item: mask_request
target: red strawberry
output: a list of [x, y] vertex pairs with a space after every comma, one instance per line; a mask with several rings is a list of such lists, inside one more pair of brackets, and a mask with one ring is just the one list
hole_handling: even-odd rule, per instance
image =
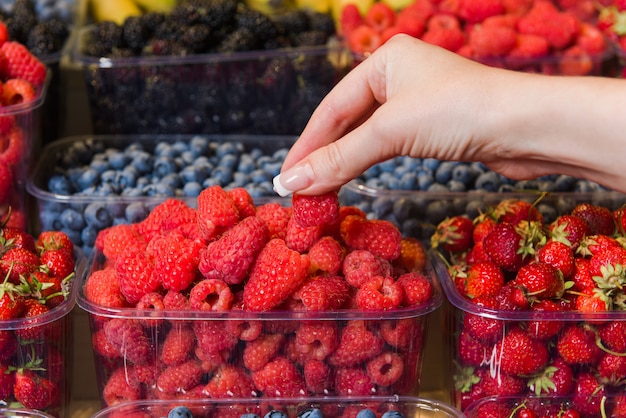
[[478, 298], [488, 296], [492, 296], [496, 294], [504, 284], [505, 279], [502, 270], [494, 263], [490, 261], [478, 261], [470, 266], [465, 279], [465, 289], [466, 295], [470, 298]]
[[626, 357], [609, 353], [604, 353], [597, 365], [597, 374], [600, 381], [604, 384], [614, 386], [618, 386], [626, 377]]
[[207, 240], [209, 240], [231, 227], [239, 220], [239, 212], [233, 200], [224, 189], [216, 185], [204, 189], [197, 198], [197, 220], [202, 236]]
[[27, 276], [38, 268], [40, 263], [39, 257], [34, 253], [24, 248], [15, 247], [17, 248], [10, 248], [3, 253], [0, 259], [0, 274], [3, 277], [7, 277], [9, 281], [15, 284], [20, 284], [20, 276]]
[[242, 369], [234, 365], [225, 364], [219, 366], [209, 381], [203, 389], [203, 393], [212, 398], [251, 398], [257, 396], [254, 384], [250, 375]]
[[[494, 343], [502, 339], [504, 331], [504, 321], [486, 316], [467, 312], [463, 317], [463, 325], [465, 330], [474, 338], [484, 343]], [[473, 300], [479, 306], [489, 309], [496, 309], [497, 302], [494, 298], [479, 298]]]
[[248, 282], [244, 289], [243, 296], [245, 309], [255, 311], [263, 311], [271, 309], [279, 305], [289, 297], [305, 281], [309, 268], [309, 258], [287, 248], [284, 241], [277, 239], [272, 239], [261, 251], [252, 269]]
[[38, 409], [43, 410], [51, 405], [59, 394], [59, 388], [49, 380], [29, 370], [15, 373], [14, 395], [16, 400], [22, 404], [25, 408]]
[[565, 290], [563, 278], [559, 271], [551, 265], [541, 261], [534, 261], [521, 267], [518, 272], [516, 278], [512, 281], [512, 285], [519, 286], [524, 289], [528, 297], [539, 299], [546, 299], [557, 298], [561, 296]]
[[29, 82], [37, 88], [43, 85], [46, 77], [46, 66], [23, 45], [18, 42], [12, 41], [6, 41], [0, 47], [0, 52], [7, 58], [7, 64], [6, 73], [4, 78], [14, 78], [23, 79]]
[[395, 11], [387, 4], [383, 2], [374, 2], [369, 8], [365, 16], [365, 23], [378, 32], [381, 33], [388, 28], [394, 25], [396, 16]]
[[588, 234], [593, 235], [606, 235], [611, 236], [615, 231], [616, 227], [612, 212], [608, 208], [590, 203], [580, 203], [571, 211], [571, 215], [581, 218], [587, 223], [589, 230]]
[[0, 365], [0, 399], [4, 400], [9, 399], [13, 397], [14, 390], [15, 378], [16, 373], [7, 366], [3, 365]]
[[75, 267], [75, 261], [74, 254], [69, 252], [65, 249], [51, 250], [53, 249], [41, 252], [40, 261], [41, 266], [44, 266], [49, 275], [63, 279], [73, 275]]
[[500, 370], [504, 373], [515, 375], [527, 376], [537, 372], [545, 367], [549, 359], [549, 354], [546, 346], [541, 342], [532, 339], [522, 330], [518, 328], [511, 328], [506, 334], [501, 342], [496, 345], [495, 351], [500, 362]]
[[[526, 330], [531, 337], [541, 340], [546, 341], [551, 338], [556, 336], [560, 332], [564, 325], [563, 321], [546, 319], [541, 318], [537, 320], [531, 320], [526, 323]], [[538, 312], [546, 312], [547, 316], [553, 313], [563, 312], [563, 307], [558, 302], [548, 299], [534, 301], [531, 306], [531, 310]]]
[[626, 418], [626, 395], [615, 395], [613, 401], [613, 405], [610, 414], [611, 418]]
[[285, 336], [282, 334], [271, 334], [267, 333], [261, 335], [257, 338], [246, 343], [243, 351], [242, 358], [244, 366], [249, 370], [253, 372], [262, 369], [266, 364], [277, 356], [282, 348], [285, 341]]
[[313, 311], [321, 311], [334, 310], [342, 308], [350, 297], [350, 286], [341, 276], [319, 276], [310, 280], [303, 284], [301, 288], [297, 290], [294, 296], [302, 302], [306, 310]]
[[20, 316], [25, 319], [26, 324], [32, 323], [34, 325], [23, 328], [17, 329], [16, 334], [21, 340], [42, 340], [52, 338], [51, 332], [54, 330], [54, 327], [58, 327], [59, 323], [54, 323], [54, 322], [45, 324], [37, 323], [37, 317], [44, 315], [50, 311], [49, 307], [41, 303], [35, 299], [26, 298], [24, 301], [24, 310]]
[[564, 279], [567, 279], [574, 274], [576, 267], [574, 259], [574, 254], [571, 247], [562, 242], [551, 239], [546, 242], [546, 244], [537, 251], [537, 259], [554, 267], [560, 272]]
[[438, 224], [435, 231], [431, 237], [431, 247], [436, 248], [441, 247], [446, 250], [452, 252], [461, 252], [467, 250], [472, 245], [474, 224], [467, 216], [459, 215], [446, 219]]
[[581, 413], [581, 416], [601, 416], [601, 405], [606, 395], [606, 389], [592, 373], [583, 371], [577, 374], [577, 381], [572, 398], [571, 397], [572, 406]]
[[574, 365], [595, 364], [600, 358], [602, 353], [600, 349], [596, 344], [595, 339], [595, 334], [592, 330], [582, 327], [577, 324], [570, 324], [563, 329], [558, 338], [556, 347], [559, 354], [567, 363]]
[[340, 228], [341, 236], [348, 247], [355, 249], [367, 250], [379, 257], [389, 260], [397, 259], [400, 255], [401, 249], [401, 234], [398, 228], [391, 222], [384, 220], [367, 220], [355, 215], [351, 215], [342, 220]]
[[[199, 265], [197, 267], [204, 277], [223, 280], [228, 284], [239, 284], [247, 277], [256, 258], [264, 246], [269, 240], [269, 229], [261, 218], [254, 216], [248, 216], [239, 222], [214, 241], [210, 242], [206, 249], [201, 252]], [[193, 272], [194, 268], [189, 271]]]
[[301, 372], [296, 368], [294, 364], [284, 357], [279, 357], [268, 363], [261, 369], [252, 373], [252, 378], [257, 389], [261, 391], [265, 396], [296, 397], [306, 395], [306, 386]]
[[574, 388], [575, 382], [575, 373], [573, 368], [559, 357], [556, 357], [544, 368], [542, 372], [528, 381], [528, 385], [531, 391], [537, 396], [545, 395], [556, 396], [566, 396], [571, 394]]
[[494, 374], [483, 368], [476, 371], [476, 373], [480, 379], [479, 384], [482, 389], [481, 391], [487, 396], [492, 396], [496, 395], [503, 396], [509, 396], [520, 395], [526, 388], [526, 381], [520, 377], [501, 373]]
[[514, 65], [517, 59], [523, 64], [527, 63], [530, 60], [546, 57], [550, 51], [550, 47], [547, 40], [541, 36], [530, 34], [517, 34], [516, 45], [508, 52], [509, 61]]
[[395, 23], [398, 28], [401, 32], [416, 38], [419, 38], [423, 33], [426, 27], [426, 22], [435, 11], [433, 4], [428, 0], [415, 0], [414, 2], [397, 12]]
[[466, 365], [477, 367], [480, 366], [486, 362], [491, 354], [492, 345], [482, 342], [472, 336], [468, 331], [464, 329], [460, 333], [457, 339], [457, 350], [459, 358]]
[[334, 366], [347, 367], [357, 365], [381, 353], [384, 346], [384, 340], [379, 337], [367, 329], [364, 321], [355, 320], [349, 322], [343, 329], [341, 333], [339, 345], [335, 351], [329, 358], [329, 363]]
[[0, 320], [5, 320], [14, 319], [20, 317], [23, 313], [25, 309], [24, 300], [22, 297], [12, 291], [13, 290], [7, 289], [4, 285], [0, 287]]
[[150, 255], [153, 261], [154, 269], [154, 278], [155, 282], [160, 283], [164, 289], [179, 292], [186, 289], [195, 280], [200, 260], [200, 253], [204, 246], [201, 241], [187, 238], [181, 233], [177, 231], [173, 231], [157, 237], [150, 242], [149, 247]]
[[495, 264], [504, 270], [509, 271], [517, 271], [525, 263], [525, 259], [520, 250], [520, 244], [522, 237], [511, 223], [498, 223], [494, 228], [483, 240], [484, 246], [484, 251]]
[[545, 37], [553, 48], [559, 50], [564, 49], [572, 43], [579, 30], [579, 21], [571, 14], [559, 11], [551, 2], [545, 1], [539, 1], [534, 4], [527, 14], [521, 17], [518, 24], [518, 29], [520, 33], [532, 34]]
[[493, 215], [496, 221], [500, 223], [508, 223], [516, 226], [522, 221], [536, 221], [541, 222], [543, 221], [543, 217], [535, 205], [525, 201], [516, 199], [507, 199], [498, 203], [493, 210]]
[[607, 44], [606, 39], [601, 30], [592, 24], [584, 21], [580, 23], [580, 30], [578, 35], [576, 38], [576, 44], [584, 51], [590, 54], [602, 54], [607, 48]]
[[166, 367], [159, 375], [156, 382], [156, 390], [163, 395], [173, 395], [179, 393], [184, 393], [197, 386], [201, 381], [204, 373], [200, 364], [197, 360], [189, 360], [181, 364]]
[[72, 254], [74, 253], [73, 243], [65, 232], [59, 231], [44, 231], [39, 234], [35, 243], [35, 246], [40, 254], [44, 251], [49, 250], [57, 250], [62, 249]]
[[597, 330], [598, 336], [599, 336], [604, 347], [618, 353], [626, 353], [626, 322], [620, 321], [610, 321], [599, 326]]

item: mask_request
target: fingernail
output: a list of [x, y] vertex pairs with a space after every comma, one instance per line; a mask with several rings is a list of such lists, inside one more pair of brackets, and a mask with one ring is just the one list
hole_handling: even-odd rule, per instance
[[303, 189], [309, 186], [312, 182], [312, 172], [308, 164], [296, 166], [276, 176], [273, 180], [274, 191], [282, 197], [287, 196], [292, 193]]

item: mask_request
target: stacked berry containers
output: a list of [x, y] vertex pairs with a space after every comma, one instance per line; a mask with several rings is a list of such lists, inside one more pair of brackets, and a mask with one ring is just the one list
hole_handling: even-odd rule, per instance
[[53, 418], [53, 416], [40, 411], [35, 410], [31, 410], [23, 408], [16, 409], [10, 408], [0, 408], [0, 417], [7, 418]]
[[[304, 200], [294, 200], [290, 209], [272, 201], [256, 206], [236, 193], [213, 186], [202, 191], [195, 210], [180, 201], [169, 200], [156, 207], [142, 223], [112, 227], [103, 234], [79, 295], [77, 304], [89, 314], [100, 396], [103, 406], [143, 399], [269, 398], [273, 397], [314, 398], [330, 396], [416, 395], [420, 388], [422, 361], [430, 314], [440, 306], [443, 296], [426, 263], [424, 247], [416, 241], [402, 238], [395, 226], [383, 221], [371, 221], [355, 208], [338, 209], [337, 197], [325, 196], [315, 212], [321, 217], [332, 213], [333, 222], [302, 227], [297, 218]], [[222, 227], [227, 220], [230, 225], [223, 234], [214, 236]]]
[[[432, 237], [435, 270], [449, 302], [445, 328], [450, 396], [454, 404], [465, 412], [472, 403], [491, 396], [514, 396], [521, 400], [531, 397], [539, 397], [550, 402], [555, 398], [563, 398], [577, 409], [581, 417], [599, 417], [601, 405], [623, 390], [624, 354], [626, 347], [622, 344], [626, 314], [622, 308], [623, 248], [619, 243], [623, 232], [622, 219], [623, 195], [614, 193], [563, 197], [547, 196], [543, 198], [544, 205], [554, 204], [554, 218], [544, 220], [531, 199], [504, 199], [474, 217], [452, 217], [440, 223]], [[568, 209], [555, 203], [565, 199], [571, 201]], [[469, 238], [463, 245], [460, 236]]]
[[[86, 26], [78, 32], [71, 54], [73, 62], [82, 68], [91, 111], [93, 130], [96, 134], [131, 134], [142, 133], [165, 134], [196, 133], [298, 135], [314, 109], [325, 95], [347, 72], [351, 65], [350, 52], [332, 40], [336, 30], [329, 15], [315, 13], [311, 16], [301, 10], [292, 12], [278, 25], [279, 16], [268, 17], [241, 4], [235, 9], [235, 3], [220, 0], [208, 2], [202, 13], [189, 16], [184, 4], [158, 19], [152, 14], [124, 23], [135, 26], [125, 29], [105, 23]], [[146, 35], [130, 40], [121, 36], [123, 30]]]
[[173, 197], [193, 203], [197, 195], [203, 188], [216, 184], [227, 188], [244, 187], [256, 199], [269, 199], [275, 197], [270, 180], [278, 173], [288, 149], [296, 138], [289, 136], [210, 135], [122, 135], [116, 136], [97, 135], [62, 138], [45, 147], [33, 170], [26, 188], [36, 202], [40, 230], [59, 230], [65, 232], [86, 255], [91, 254], [97, 234], [102, 230], [115, 224], [137, 222], [146, 217], [149, 211], [168, 197]]
[[607, 396], [600, 401], [601, 405], [591, 415], [577, 407], [568, 397], [553, 397], [549, 398], [510, 396], [490, 396], [473, 403], [464, 411], [466, 418], [508, 418], [512, 416], [543, 416], [571, 418], [590, 416], [612, 417], [617, 418], [624, 416], [626, 404], [623, 396]]
[[227, 417], [238, 418], [247, 412], [250, 417], [257, 416], [262, 417], [271, 411], [276, 411], [272, 417], [286, 417], [307, 416], [321, 418], [355, 417], [360, 411], [367, 410], [373, 411], [371, 415], [362, 416], [379, 416], [389, 411], [396, 411], [402, 415], [389, 415], [389, 417], [442, 418], [459, 418], [463, 416], [460, 411], [441, 402], [415, 397], [393, 397], [373, 396], [368, 398], [358, 397], [329, 397], [318, 400], [278, 398], [261, 401], [248, 399], [231, 402], [220, 400], [191, 401], [182, 404], [170, 401], [159, 401], [155, 400], [131, 402], [106, 408], [95, 414], [92, 418], [116, 418], [130, 415], [148, 418], [158, 418], [166, 416], [177, 406], [182, 405], [189, 408], [196, 418], [209, 417]]
[[[2, 372], [0, 399], [3, 405], [21, 410], [17, 413], [12, 409], [0, 410], [0, 416], [15, 417], [61, 417], [69, 415], [72, 382], [73, 318], [71, 313], [76, 303], [76, 297], [80, 284], [80, 278], [85, 274], [86, 258], [77, 249], [74, 253], [74, 270], [60, 281], [58, 285], [44, 276], [55, 277], [49, 268], [50, 273], [44, 273], [45, 264], [41, 271], [27, 275], [23, 274], [20, 283], [16, 284], [10, 272], [2, 285], [2, 319], [0, 323], [0, 368]], [[8, 319], [9, 311], [22, 303], [22, 312], [16, 317]], [[59, 285], [61, 289], [55, 293], [49, 293]], [[6, 265], [6, 256], [1, 264]], [[13, 302], [7, 303], [10, 298]]]

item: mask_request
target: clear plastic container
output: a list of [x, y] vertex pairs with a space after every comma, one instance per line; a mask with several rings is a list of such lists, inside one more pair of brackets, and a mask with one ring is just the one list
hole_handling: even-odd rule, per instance
[[23, 408], [0, 408], [0, 417], [5, 418], [52, 418], [52, 415], [47, 414], [43, 412], [35, 410], [31, 410]]

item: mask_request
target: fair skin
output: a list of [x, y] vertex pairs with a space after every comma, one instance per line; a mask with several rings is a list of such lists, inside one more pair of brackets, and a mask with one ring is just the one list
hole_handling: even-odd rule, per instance
[[398, 35], [381, 47], [340, 81], [318, 106], [301, 135], [291, 149], [275, 182], [277, 192], [282, 195], [297, 192], [303, 194], [320, 194], [337, 189], [375, 164], [396, 156], [407, 156], [459, 161], [480, 161], [496, 172], [513, 179], [530, 179], [549, 174], [563, 174], [587, 179], [626, 193], [626, 172], [621, 154], [626, 142], [626, 81], [607, 77], [544, 76], [488, 67], [405, 35]]

